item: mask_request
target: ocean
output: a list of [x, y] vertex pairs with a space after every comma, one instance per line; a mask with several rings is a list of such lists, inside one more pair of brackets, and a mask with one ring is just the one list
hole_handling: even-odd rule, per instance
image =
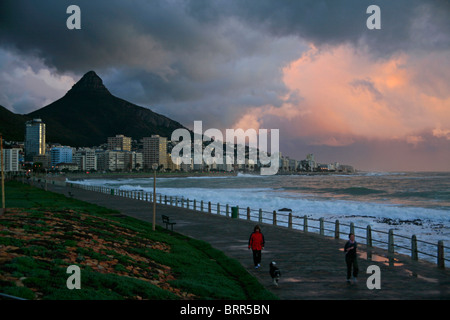
[[[227, 204], [241, 208], [241, 215], [245, 214], [247, 206], [256, 211], [262, 209], [266, 215], [271, 217], [271, 212], [286, 208], [292, 210], [293, 217], [299, 217], [298, 223], [304, 223], [299, 219], [305, 215], [311, 218], [334, 222], [338, 220], [342, 225], [340, 229], [344, 233], [347, 225], [353, 222], [356, 227], [356, 237], [365, 237], [365, 229], [369, 224], [372, 229], [383, 231], [379, 236], [387, 243], [387, 235], [382, 234], [392, 228], [395, 235], [401, 235], [395, 239], [395, 244], [409, 248], [411, 235], [416, 235], [417, 239], [435, 244], [442, 239], [447, 247], [450, 243], [450, 173], [434, 172], [361, 172], [353, 174], [338, 174], [284, 175], [266, 176], [243, 174], [232, 176], [211, 177], [157, 178], [156, 184], [157, 192], [164, 195], [212, 203], [214, 209], [216, 203], [220, 203], [222, 208]], [[141, 190], [149, 192], [153, 191], [153, 178], [136, 178], [134, 179], [91, 179], [72, 182], [83, 184], [95, 185], [128, 190]], [[435, 255], [436, 247], [424, 244], [423, 250], [419, 245], [419, 251], [430, 252]], [[409, 250], [399, 249], [395, 251], [410, 255]], [[436, 258], [425, 256], [426, 260], [436, 262]], [[382, 242], [378, 246], [375, 242], [373, 246], [386, 247]], [[448, 248], [445, 257], [450, 257]], [[334, 228], [332, 225], [325, 228]]]

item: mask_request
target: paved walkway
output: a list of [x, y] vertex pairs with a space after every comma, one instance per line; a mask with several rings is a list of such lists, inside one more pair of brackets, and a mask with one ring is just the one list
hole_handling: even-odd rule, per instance
[[[357, 284], [346, 284], [346, 270], [343, 249], [345, 241], [266, 224], [260, 224], [267, 243], [262, 253], [262, 268], [255, 270], [253, 266], [252, 255], [247, 246], [249, 236], [253, 229], [255, 222], [198, 212], [182, 208], [167, 206], [157, 204], [157, 224], [163, 226], [161, 215], [167, 215], [176, 222], [174, 231], [209, 243], [229, 256], [236, 259], [266, 287], [283, 300], [312, 299], [384, 299], [450, 299], [450, 269], [441, 270], [434, 264], [423, 261], [413, 261], [407, 256], [396, 255], [392, 263], [386, 257], [386, 251], [379, 249], [372, 249], [372, 260], [367, 260], [367, 251], [364, 245], [359, 246], [359, 266], [360, 272]], [[147, 221], [152, 222], [152, 207], [151, 203], [79, 189], [50, 185], [49, 190], [66, 194], [71, 191], [75, 198], [106, 207], [118, 210], [123, 214]], [[379, 266], [381, 273], [381, 289], [368, 289], [366, 282], [371, 274], [367, 274], [367, 268], [371, 265]], [[274, 286], [268, 272], [271, 260], [275, 260], [283, 273], [278, 287]]]

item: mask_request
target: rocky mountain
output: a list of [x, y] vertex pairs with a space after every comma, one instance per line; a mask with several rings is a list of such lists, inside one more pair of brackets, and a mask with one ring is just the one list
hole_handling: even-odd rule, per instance
[[[138, 106], [113, 95], [109, 91], [104, 85], [102, 79], [93, 71], [89, 71], [60, 99], [40, 109], [26, 115], [20, 116], [12, 113], [3, 118], [4, 111], [0, 110], [2, 117], [0, 121], [0, 130], [9, 131], [3, 124], [8, 122], [7, 118], [15, 119], [15, 130], [19, 126], [23, 133], [22, 140], [25, 130], [25, 121], [32, 118], [41, 118], [46, 125], [47, 137], [47, 142], [56, 142], [74, 147], [89, 146], [94, 146], [106, 143], [108, 137], [122, 134], [136, 140], [156, 134], [170, 138], [172, 131], [178, 128], [184, 128], [181, 124], [146, 108]], [[23, 118], [23, 122], [20, 126], [16, 120]]]

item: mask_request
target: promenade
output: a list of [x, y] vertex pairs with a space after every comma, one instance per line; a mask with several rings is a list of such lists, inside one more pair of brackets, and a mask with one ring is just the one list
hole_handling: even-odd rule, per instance
[[[246, 244], [256, 222], [197, 212], [188, 209], [157, 204], [156, 213], [156, 225], [164, 226], [161, 215], [166, 215], [176, 222], [174, 231], [193, 238], [205, 241], [238, 261], [266, 287], [283, 300], [317, 299], [336, 300], [364, 299], [405, 300], [428, 299], [432, 300], [450, 299], [450, 270], [440, 269], [436, 265], [425, 261], [412, 261], [409, 256], [395, 254], [394, 260], [388, 260], [386, 250], [372, 248], [369, 253], [364, 245], [359, 245], [359, 276], [356, 284], [346, 283], [346, 268], [343, 249], [345, 241], [315, 234], [266, 224], [261, 224], [266, 243], [262, 256], [261, 268], [255, 270], [253, 266], [252, 255]], [[119, 210], [122, 214], [152, 223], [152, 203], [80, 189], [53, 185], [49, 185], [48, 190], [68, 195], [69, 190], [75, 198], [109, 208]], [[366, 281], [372, 275], [366, 271], [371, 264], [380, 267], [381, 289], [368, 289]], [[270, 261], [276, 261], [282, 273], [278, 287], [273, 285], [268, 271]], [[366, 258], [371, 255], [371, 259]]]

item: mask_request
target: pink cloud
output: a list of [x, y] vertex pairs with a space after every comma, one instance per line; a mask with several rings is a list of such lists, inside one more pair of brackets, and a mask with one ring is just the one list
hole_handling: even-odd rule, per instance
[[[296, 102], [287, 102], [281, 107], [267, 106], [245, 116], [252, 124], [267, 127], [281, 126], [290, 137], [309, 138], [311, 144], [338, 146], [352, 144], [357, 138], [374, 139], [400, 139], [416, 145], [424, 141], [419, 134], [423, 132], [434, 132], [436, 137], [450, 129], [450, 81], [448, 72], [437, 72], [439, 70], [449, 70], [450, 58], [446, 54], [420, 55], [410, 55], [402, 53], [385, 60], [373, 60], [368, 52], [345, 45], [320, 51], [312, 45], [308, 51], [284, 69], [284, 82], [291, 92], [302, 97]], [[427, 72], [431, 66], [436, 72]]]
[[[311, 45], [310, 49], [284, 69], [284, 82], [290, 92], [283, 97], [285, 102], [281, 107], [267, 106], [256, 108], [242, 117], [239, 125], [244, 126], [246, 124], [263, 128], [280, 128], [280, 139], [285, 141], [288, 152], [291, 156], [303, 157], [313, 149], [317, 151], [334, 149], [335, 154], [329, 161], [347, 161], [360, 168], [378, 167], [387, 170], [450, 170], [450, 56], [446, 52], [398, 54], [387, 59], [374, 60], [368, 52], [346, 45], [320, 50]], [[364, 154], [355, 151], [363, 145], [368, 145]], [[295, 150], [295, 144], [302, 145], [302, 150]], [[354, 151], [351, 156], [345, 152], [350, 149]], [[297, 99], [289, 98], [297, 95]]]

